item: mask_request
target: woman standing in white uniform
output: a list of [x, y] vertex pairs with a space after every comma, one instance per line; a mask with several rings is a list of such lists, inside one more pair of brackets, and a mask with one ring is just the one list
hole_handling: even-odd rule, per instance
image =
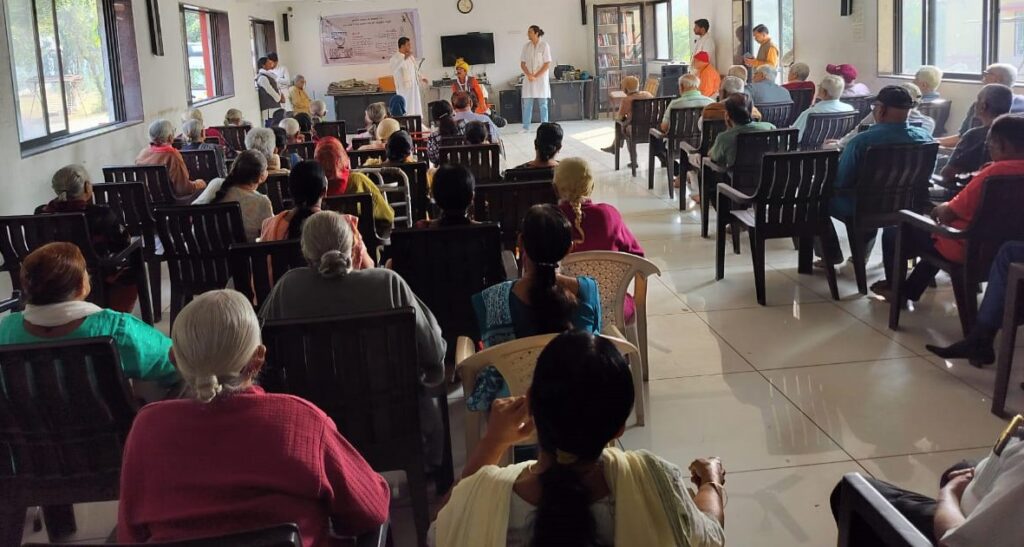
[[533, 25], [528, 30], [529, 42], [524, 45], [521, 58], [521, 69], [525, 77], [523, 82], [521, 94], [522, 104], [523, 130], [529, 130], [532, 119], [533, 103], [535, 98], [539, 103], [541, 123], [548, 123], [548, 100], [551, 96], [550, 85], [550, 69], [552, 62], [552, 57], [549, 45], [541, 40], [545, 33], [538, 25]]

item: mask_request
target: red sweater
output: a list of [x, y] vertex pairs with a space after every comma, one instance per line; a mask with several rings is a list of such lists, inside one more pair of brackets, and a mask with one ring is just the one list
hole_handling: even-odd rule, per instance
[[339, 433], [333, 423], [319, 408], [295, 396], [266, 393], [256, 386], [248, 391], [226, 396], [207, 404], [189, 400], [162, 401], [145, 406], [138, 414], [126, 443], [123, 461], [117, 538], [121, 542], [165, 541], [227, 534], [291, 521], [298, 524], [305, 547], [328, 544], [329, 517], [333, 517], [339, 534], [358, 534], [369, 530], [387, 520], [390, 497], [388, 484]]

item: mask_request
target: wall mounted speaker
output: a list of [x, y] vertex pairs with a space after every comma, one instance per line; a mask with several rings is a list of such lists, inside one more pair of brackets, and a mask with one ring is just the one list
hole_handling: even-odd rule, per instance
[[158, 0], [147, 0], [146, 5], [150, 34], [151, 50], [154, 56], [164, 56], [164, 50], [162, 36], [162, 30], [160, 18], [159, 5]]
[[587, 9], [586, 0], [580, 0], [582, 19], [582, 23], [585, 27], [587, 24]]
[[850, 16], [853, 12], [853, 0], [841, 0], [841, 16]]
[[282, 16], [282, 24], [283, 39], [286, 43], [290, 40], [289, 25], [289, 14], [285, 12]]

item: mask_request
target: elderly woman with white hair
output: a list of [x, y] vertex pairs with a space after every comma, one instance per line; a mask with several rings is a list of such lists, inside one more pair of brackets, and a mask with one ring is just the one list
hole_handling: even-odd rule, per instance
[[206, 142], [206, 138], [209, 136], [201, 120], [193, 119], [189, 119], [182, 124], [182, 135], [185, 141], [180, 150], [183, 151], [194, 151], [211, 150], [215, 153], [218, 175], [220, 177], [225, 177], [227, 172], [224, 148], [219, 145]]
[[293, 84], [289, 89], [289, 99], [292, 105], [292, 111], [297, 114], [300, 113], [311, 114], [311, 100], [305, 88], [307, 82], [305, 77], [301, 74], [294, 77]]
[[[302, 225], [301, 248], [309, 267], [291, 269], [277, 283], [260, 311], [260, 316], [265, 320], [303, 319], [377, 312], [409, 307], [416, 311], [416, 342], [419, 359], [418, 370], [409, 369], [410, 374], [417, 374], [424, 387], [431, 387], [443, 381], [446, 346], [440, 327], [430, 310], [414, 293], [401, 276], [389, 269], [379, 268], [355, 270], [352, 261], [353, 231], [343, 215], [331, 211], [320, 211], [308, 217]], [[420, 397], [422, 432], [426, 441], [426, 457], [431, 466], [441, 466], [443, 450], [443, 427], [440, 414], [425, 391]]]
[[798, 62], [792, 64], [789, 68], [787, 82], [781, 85], [789, 91], [803, 89], [816, 90], [814, 82], [807, 80], [810, 76], [810, 68], [806, 63]]
[[313, 119], [313, 123], [315, 124], [325, 120], [327, 115], [327, 105], [325, 101], [321, 100], [315, 100], [310, 103], [310, 113]]
[[191, 392], [191, 398], [150, 403], [138, 413], [126, 442], [122, 466], [117, 540], [127, 543], [157, 542], [214, 536], [264, 527], [269, 523], [296, 522], [305, 547], [327, 545], [332, 525], [340, 534], [355, 535], [371, 530], [388, 519], [390, 494], [388, 485], [338, 431], [333, 421], [314, 405], [293, 395], [267, 393], [255, 383], [267, 355], [261, 341], [259, 321], [249, 301], [239, 292], [218, 289], [198, 296], [181, 311], [174, 325], [170, 356]]
[[183, 114], [182, 119], [183, 124], [191, 120], [197, 120], [204, 128], [206, 138], [216, 138], [219, 142], [223, 144], [223, 138], [219, 131], [213, 128], [207, 127], [204, 118], [203, 112], [197, 108], [193, 108], [188, 110]]
[[191, 180], [187, 167], [179, 151], [171, 145], [175, 135], [175, 128], [169, 120], [159, 119], [151, 123], [148, 130], [150, 140], [150, 144], [138, 154], [135, 163], [139, 165], [162, 165], [166, 167], [175, 194], [179, 197], [192, 196], [206, 187], [206, 181], [201, 179]]
[[288, 117], [281, 120], [277, 126], [285, 130], [288, 144], [304, 143], [304, 137], [301, 132], [301, 127], [298, 121], [292, 117]]
[[799, 139], [803, 136], [810, 115], [818, 113], [843, 113], [855, 111], [853, 106], [843, 102], [840, 99], [845, 88], [845, 83], [841, 77], [834, 75], [827, 75], [818, 86], [817, 100], [814, 104], [798, 116], [791, 127], [799, 130]]
[[941, 85], [944, 74], [940, 68], [930, 65], [924, 65], [918, 69], [914, 78], [913, 83], [918, 86], [922, 94], [922, 102], [926, 103], [941, 99], [938, 89]]
[[274, 131], [269, 128], [258, 127], [250, 130], [246, 133], [245, 140], [245, 145], [247, 150], [255, 150], [261, 152], [264, 156], [266, 160], [268, 174], [287, 174], [288, 170], [282, 168], [282, 163], [279, 154], [281, 151], [278, 146], [277, 138]]

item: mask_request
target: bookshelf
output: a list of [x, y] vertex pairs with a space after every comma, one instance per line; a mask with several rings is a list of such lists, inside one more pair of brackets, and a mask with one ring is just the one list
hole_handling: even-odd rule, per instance
[[646, 59], [644, 48], [645, 11], [641, 3], [594, 5], [594, 20], [595, 67], [598, 86], [597, 92], [599, 111], [603, 112], [614, 108], [610, 93], [621, 89], [621, 80], [628, 76], [636, 76], [644, 84], [646, 72]]

